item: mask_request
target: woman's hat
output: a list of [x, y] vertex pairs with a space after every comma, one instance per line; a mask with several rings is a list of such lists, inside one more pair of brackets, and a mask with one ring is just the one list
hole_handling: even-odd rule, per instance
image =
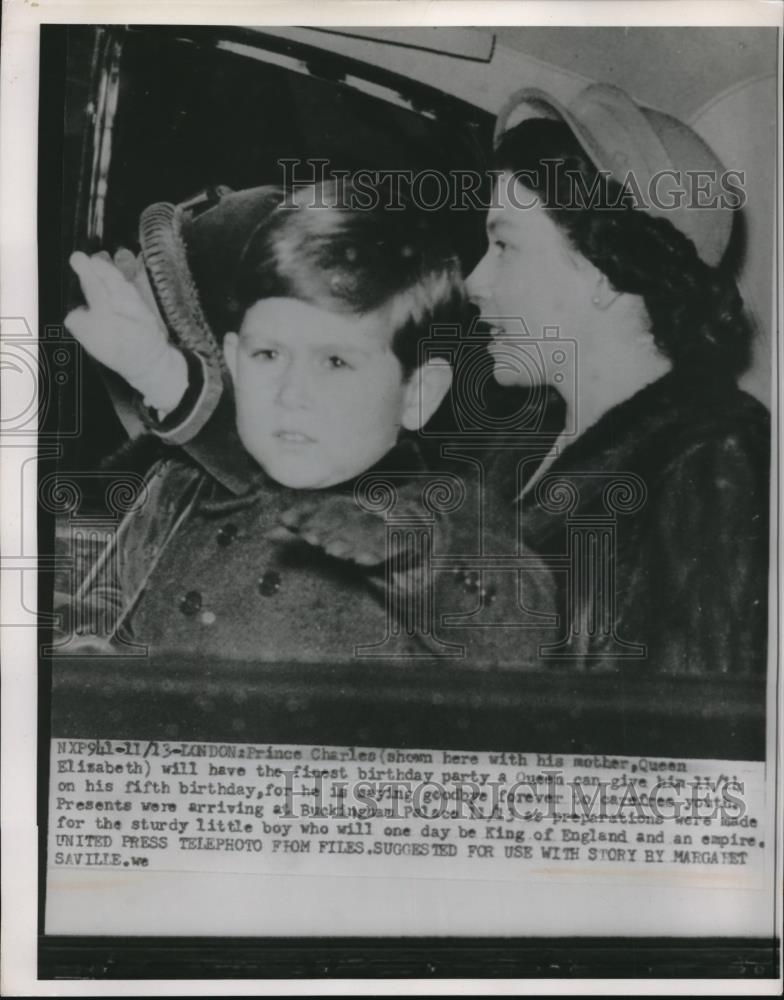
[[139, 238], [145, 267], [162, 317], [178, 345], [198, 353], [208, 361], [223, 368], [224, 363], [219, 343], [226, 332], [237, 327], [242, 318], [238, 313], [233, 292], [238, 266], [246, 246], [257, 229], [264, 224], [284, 198], [280, 188], [264, 186], [237, 191], [224, 187], [210, 188], [192, 199], [177, 205], [165, 202], [153, 204], [142, 212], [139, 227]]
[[[714, 152], [694, 131], [678, 120], [661, 112], [639, 106], [619, 88], [602, 84], [592, 84], [584, 89], [566, 106], [541, 90], [527, 87], [514, 93], [501, 110], [494, 129], [496, 146], [504, 132], [533, 117], [560, 120], [568, 125], [596, 167], [621, 183], [636, 197], [643, 197], [636, 205], [652, 214], [665, 218], [692, 240], [702, 260], [713, 267], [719, 264], [729, 244], [734, 218], [733, 208], [726, 204], [728, 192], [721, 185], [726, 171]], [[734, 200], [738, 199], [739, 188], [736, 183], [732, 190]]]

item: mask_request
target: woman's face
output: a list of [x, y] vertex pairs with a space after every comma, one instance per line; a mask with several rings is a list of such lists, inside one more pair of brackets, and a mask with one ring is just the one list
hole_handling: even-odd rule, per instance
[[489, 349], [495, 361], [495, 377], [503, 384], [532, 384], [547, 382], [566, 392], [576, 376], [571, 361], [579, 350], [576, 339], [586, 337], [592, 298], [601, 277], [596, 268], [572, 249], [536, 196], [506, 173], [499, 178], [495, 199], [487, 217], [488, 250], [467, 280], [468, 292], [490, 329], [492, 339]]

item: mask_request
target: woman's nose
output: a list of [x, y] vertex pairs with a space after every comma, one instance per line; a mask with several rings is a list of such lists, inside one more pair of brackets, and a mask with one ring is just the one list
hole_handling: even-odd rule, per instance
[[489, 256], [486, 252], [466, 279], [466, 289], [469, 299], [477, 305], [483, 304], [489, 297]]

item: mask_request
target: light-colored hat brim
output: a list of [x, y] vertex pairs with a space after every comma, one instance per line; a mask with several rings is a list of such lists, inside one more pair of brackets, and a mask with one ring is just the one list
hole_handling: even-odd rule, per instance
[[[620, 88], [603, 84], [592, 84], [585, 88], [567, 105], [538, 88], [523, 88], [513, 93], [503, 106], [496, 120], [494, 141], [497, 146], [503, 134], [529, 118], [543, 118], [563, 121], [571, 130], [593, 164], [621, 184], [627, 184], [631, 175], [636, 190], [648, 195], [661, 179], [676, 174], [684, 184], [691, 171], [713, 174], [716, 188], [724, 169], [714, 151], [689, 127], [669, 115], [638, 105]], [[734, 213], [732, 208], [721, 204], [708, 209], [703, 205], [680, 204], [676, 206], [664, 205], [647, 196], [644, 209], [652, 215], [665, 218], [692, 240], [705, 263], [717, 267], [725, 252], [732, 232]]]

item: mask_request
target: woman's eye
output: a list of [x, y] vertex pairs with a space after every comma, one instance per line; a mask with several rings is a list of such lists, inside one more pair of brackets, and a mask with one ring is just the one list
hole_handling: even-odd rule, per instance
[[497, 239], [493, 241], [493, 247], [500, 252], [502, 252], [506, 249], [507, 245], [504, 241]]

